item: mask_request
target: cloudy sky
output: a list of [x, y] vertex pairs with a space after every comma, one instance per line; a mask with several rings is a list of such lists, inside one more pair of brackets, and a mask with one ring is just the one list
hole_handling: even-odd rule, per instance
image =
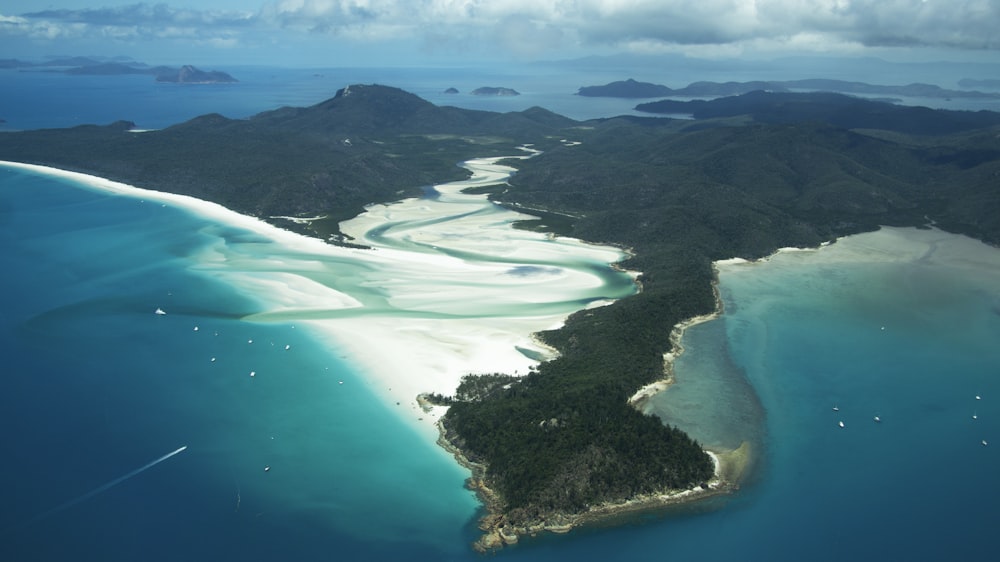
[[964, 60], [988, 62], [1000, 61], [1000, 0], [167, 0], [161, 3], [138, 3], [120, 0], [4, 0], [0, 7], [0, 58], [40, 59], [47, 56], [71, 54], [112, 56], [125, 55], [150, 63], [251, 63], [311, 66], [446, 64], [457, 62], [546, 60], [615, 53], [682, 53], [693, 56], [718, 58], [820, 53], [878, 56], [892, 60]]

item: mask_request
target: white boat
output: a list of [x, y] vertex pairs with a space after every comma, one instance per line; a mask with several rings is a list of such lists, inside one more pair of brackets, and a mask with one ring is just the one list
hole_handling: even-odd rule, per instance
[[835, 406], [831, 409], [836, 412], [839, 411], [839, 407], [837, 406]]
[[881, 421], [880, 417], [876, 415], [873, 419], [875, 421], [873, 422], [879, 423]]
[[154, 312], [154, 314], [161, 315], [165, 315], [166, 313], [164, 310], [158, 307]]
[[843, 421], [839, 421], [838, 424], [840, 428], [844, 428], [845, 426], [844, 422]]

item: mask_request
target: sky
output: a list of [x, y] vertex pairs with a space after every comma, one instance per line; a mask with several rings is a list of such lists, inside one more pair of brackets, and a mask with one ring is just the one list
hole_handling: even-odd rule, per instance
[[127, 56], [150, 64], [195, 63], [303, 66], [410, 66], [554, 60], [623, 53], [680, 54], [698, 58], [774, 57], [795, 54], [873, 56], [897, 61], [954, 60], [1000, 63], [1000, 0], [208, 0], [169, 0], [152, 4], [115, 0], [4, 0], [0, 6], [0, 57], [35, 61], [60, 55]]

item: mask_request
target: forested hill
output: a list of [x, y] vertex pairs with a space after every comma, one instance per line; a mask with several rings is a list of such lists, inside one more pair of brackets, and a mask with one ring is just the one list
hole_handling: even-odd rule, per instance
[[714, 309], [712, 260], [737, 256], [756, 259], [784, 246], [809, 246], [883, 225], [936, 225], [996, 244], [1000, 242], [1000, 128], [997, 114], [920, 110], [900, 116], [882, 105], [845, 110], [852, 99], [824, 94], [797, 94], [787, 99], [753, 94], [713, 105], [683, 107], [701, 119], [619, 118], [579, 123], [540, 109], [504, 114], [438, 107], [400, 90], [379, 86], [350, 86], [325, 102], [306, 108], [283, 108], [240, 121], [212, 114], [156, 132], [128, 133], [128, 124], [0, 134], [0, 159], [39, 163], [96, 174], [139, 186], [195, 195], [253, 215], [329, 214], [325, 235], [368, 202], [385, 202], [420, 193], [419, 186], [454, 179], [464, 173], [454, 163], [476, 156], [509, 155], [519, 143], [534, 143], [543, 155], [514, 163], [520, 171], [490, 197], [507, 205], [533, 210], [543, 219], [522, 224], [631, 248], [636, 253], [625, 266], [642, 272], [642, 293], [611, 305], [576, 313], [561, 330], [541, 334], [562, 353], [516, 383], [500, 377], [480, 391], [457, 395], [444, 421], [449, 439], [470, 458], [486, 465], [482, 481], [495, 492], [492, 525], [514, 529], [570, 520], [596, 503], [622, 501], [644, 493], [702, 483], [712, 470], [708, 459], [686, 435], [636, 411], [626, 401], [638, 388], [663, 376], [663, 357], [673, 325]]
[[[88, 173], [147, 188], [193, 195], [253, 216], [329, 215], [329, 220], [312, 222], [307, 233], [323, 237], [336, 234], [338, 222], [358, 214], [367, 203], [389, 201], [421, 193], [421, 186], [463, 178], [468, 173], [455, 164], [471, 157], [513, 154], [515, 144], [541, 142], [574, 121], [538, 108], [507, 114], [439, 107], [397, 88], [374, 85], [354, 85], [338, 91], [332, 98], [310, 107], [284, 107], [245, 119], [230, 119], [218, 114], [205, 115], [165, 129], [140, 133], [130, 132], [131, 122], [0, 134], [0, 159], [42, 164]], [[299, 228], [290, 222], [281, 226]]]

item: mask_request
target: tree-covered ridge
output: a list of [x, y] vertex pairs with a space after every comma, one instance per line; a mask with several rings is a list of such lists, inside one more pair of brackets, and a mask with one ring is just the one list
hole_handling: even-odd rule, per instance
[[757, 90], [735, 96], [706, 100], [679, 101], [664, 100], [636, 105], [636, 110], [651, 113], [674, 114], [690, 114], [699, 119], [749, 116], [761, 123], [800, 123], [815, 121], [846, 129], [858, 128], [881, 129], [916, 135], [945, 135], [1000, 125], [1000, 113], [987, 111], [966, 111], [936, 110], [925, 107], [905, 106], [834, 93], [802, 93], [770, 92]]
[[758, 257], [790, 243], [806, 245], [887, 224], [924, 224], [931, 220], [945, 228], [993, 243], [1000, 243], [1000, 192], [996, 178], [1000, 172], [1000, 140], [997, 127], [944, 136], [909, 136], [882, 130], [846, 129], [815, 122], [778, 124], [710, 120], [689, 125], [674, 121], [613, 119], [596, 126], [580, 146], [554, 148], [538, 159], [524, 162], [505, 194], [493, 196], [499, 200], [581, 217], [570, 232], [585, 239], [614, 242], [655, 252], [682, 240], [698, 253], [716, 260], [733, 256]]

